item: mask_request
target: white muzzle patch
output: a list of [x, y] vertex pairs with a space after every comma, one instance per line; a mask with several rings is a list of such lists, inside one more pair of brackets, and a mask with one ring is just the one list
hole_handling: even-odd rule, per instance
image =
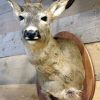
[[33, 26], [29, 26], [25, 29], [28, 31], [31, 30], [36, 31], [37, 29], [37, 28]]

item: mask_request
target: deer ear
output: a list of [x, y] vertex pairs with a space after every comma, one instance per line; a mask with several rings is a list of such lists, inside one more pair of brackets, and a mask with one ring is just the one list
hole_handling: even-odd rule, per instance
[[53, 3], [50, 7], [51, 8], [48, 8], [49, 11], [47, 12], [50, 12], [52, 16], [50, 17], [55, 18], [62, 14], [62, 12], [68, 8], [73, 4], [74, 0], [57, 0], [57, 1]]
[[9, 5], [10, 4], [14, 11], [17, 16], [19, 16], [20, 13], [24, 11], [24, 10], [21, 6], [17, 4], [15, 0], [8, 0]]

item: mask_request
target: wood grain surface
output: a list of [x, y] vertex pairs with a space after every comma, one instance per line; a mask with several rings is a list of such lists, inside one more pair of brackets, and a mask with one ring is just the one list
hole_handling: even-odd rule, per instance
[[4, 85], [0, 86], [0, 100], [38, 100], [37, 92], [35, 84], [31, 85], [29, 85], [21, 84], [23, 85], [19, 84], [21, 85], [15, 84], [17, 85]]
[[34, 66], [30, 64], [26, 56], [24, 55], [20, 55], [22, 56], [16, 56], [4, 58], [0, 59], [0, 85], [11, 84], [21, 84], [34, 83], [36, 79], [36, 72]]
[[99, 80], [100, 80], [100, 42], [96, 42], [98, 43], [87, 44], [86, 47], [88, 50], [92, 59], [92, 61], [94, 65], [96, 75], [96, 79]]
[[100, 100], [100, 81], [97, 81], [96, 83], [96, 87], [95, 94], [93, 100]]
[[[38, 100], [37, 92], [36, 87], [36, 85], [34, 84], [21, 84], [23, 85], [19, 84], [21, 85], [17, 84], [12, 84], [14, 85], [0, 85], [0, 100]], [[100, 100], [100, 81], [97, 81], [96, 83], [96, 87], [95, 94], [93, 100]]]

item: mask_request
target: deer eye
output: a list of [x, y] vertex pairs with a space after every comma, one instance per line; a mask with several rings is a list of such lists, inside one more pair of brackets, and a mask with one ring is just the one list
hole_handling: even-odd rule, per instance
[[44, 16], [40, 18], [42, 19], [40, 20], [47, 21], [47, 16]]
[[20, 15], [19, 18], [20, 21], [24, 20], [24, 17]]

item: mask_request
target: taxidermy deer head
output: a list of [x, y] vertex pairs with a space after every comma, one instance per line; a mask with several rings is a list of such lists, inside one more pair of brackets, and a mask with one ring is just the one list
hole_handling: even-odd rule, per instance
[[66, 9], [70, 7], [74, 0], [58, 0], [54, 2], [51, 6], [46, 9], [41, 3], [32, 3], [31, 0], [24, 0], [25, 2], [23, 6], [21, 6], [14, 1], [16, 0], [8, 0], [14, 10], [15, 13], [19, 19], [21, 24], [23, 25], [22, 31], [23, 37], [22, 35], [23, 40], [27, 43], [33, 44], [37, 42], [42, 40], [43, 41], [44, 39], [44, 42], [46, 37], [46, 41], [51, 36], [50, 31], [50, 23], [54, 20]]

